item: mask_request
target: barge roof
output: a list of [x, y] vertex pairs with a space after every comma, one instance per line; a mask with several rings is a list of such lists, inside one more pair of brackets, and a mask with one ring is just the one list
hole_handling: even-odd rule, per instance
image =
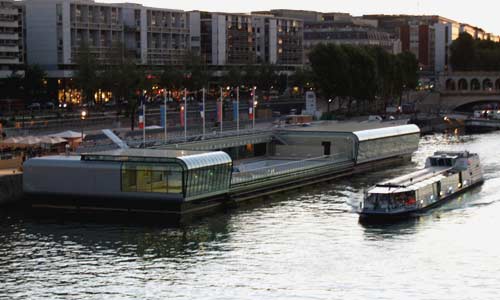
[[395, 193], [399, 193], [411, 191], [416, 190], [420, 188], [438, 181], [446, 177], [445, 174], [454, 168], [448, 167], [430, 167], [424, 169], [389, 180], [376, 185], [376, 186], [368, 191], [370, 193], [388, 194]]

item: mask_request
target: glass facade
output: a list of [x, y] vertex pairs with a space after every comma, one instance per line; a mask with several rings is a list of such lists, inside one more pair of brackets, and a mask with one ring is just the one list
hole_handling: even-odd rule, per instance
[[[142, 158], [143, 161], [123, 161], [121, 164], [121, 192], [149, 193], [159, 193], [180, 196], [186, 200], [190, 200], [228, 192], [230, 186], [232, 171], [232, 162], [229, 156], [222, 152], [214, 153], [191, 155], [180, 157], [176, 160], [164, 161], [158, 157], [156, 162], [148, 160], [154, 157]], [[95, 154], [86, 158], [88, 160], [106, 160], [106, 156]]]
[[202, 168], [194, 169], [187, 171], [187, 181], [186, 198], [196, 197], [201, 195], [212, 194], [218, 191], [228, 190], [230, 185], [232, 168], [232, 163], [224, 163], [226, 164], [215, 165]]
[[161, 193], [176, 194], [181, 194], [183, 191], [183, 171], [181, 165], [173, 163], [171, 164], [158, 164], [136, 163], [122, 163], [122, 191], [125, 192]]
[[390, 156], [394, 156], [411, 153], [417, 149], [420, 137], [420, 133], [407, 135], [390, 137], [363, 141], [359, 143], [357, 162], [360, 163], [385, 158]]

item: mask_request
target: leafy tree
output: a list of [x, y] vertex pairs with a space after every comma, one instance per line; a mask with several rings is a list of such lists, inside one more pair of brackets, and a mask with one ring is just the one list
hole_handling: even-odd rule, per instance
[[470, 34], [466, 33], [461, 33], [458, 39], [453, 42], [451, 46], [451, 53], [450, 62], [454, 70], [463, 71], [470, 70], [474, 69], [474, 62], [476, 58], [476, 49], [475, 42], [473, 38]]
[[25, 100], [29, 101], [33, 101], [35, 99], [44, 98], [47, 92], [46, 87], [46, 79], [47, 75], [45, 71], [41, 67], [37, 65], [28, 65], [25, 70], [25, 73], [22, 81], [24, 92]]
[[343, 48], [334, 44], [320, 44], [309, 53], [309, 58], [315, 83], [322, 93], [325, 99], [329, 103], [329, 99], [339, 98], [339, 107], [342, 106], [342, 99], [346, 98], [351, 90], [351, 78], [350, 73], [349, 58]]
[[170, 66], [165, 66], [164, 70], [160, 76], [160, 84], [164, 87], [170, 90], [175, 89], [181, 89], [183, 86], [184, 76], [183, 72], [176, 67]]
[[190, 52], [186, 56], [185, 72], [184, 77], [184, 87], [191, 91], [194, 91], [202, 88], [203, 87], [207, 87], [209, 78], [208, 72], [205, 64], [202, 63], [201, 57]]
[[76, 75], [75, 77], [77, 85], [83, 92], [82, 96], [83, 102], [88, 103], [94, 101], [93, 96], [94, 95], [98, 85], [98, 65], [97, 60], [91, 52], [90, 48], [86, 44], [82, 44], [79, 49], [75, 62], [77, 66]]

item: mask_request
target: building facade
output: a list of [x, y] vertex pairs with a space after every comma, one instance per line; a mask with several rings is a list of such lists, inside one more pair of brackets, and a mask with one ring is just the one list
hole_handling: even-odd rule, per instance
[[482, 29], [465, 24], [439, 16], [394, 15], [367, 15], [362, 17], [369, 20], [376, 20], [379, 24], [379, 28], [396, 36], [402, 41], [402, 51], [409, 51], [416, 55], [422, 70], [432, 73], [439, 73], [449, 70], [450, 47], [453, 41], [457, 39], [462, 32], [466, 32], [476, 39], [489, 39], [495, 41], [499, 40], [498, 36], [487, 33]]
[[263, 14], [238, 14], [203, 12], [194, 11], [189, 14], [190, 23], [191, 49], [195, 52], [199, 53], [205, 63], [213, 66], [236, 65], [247, 65], [263, 63], [276, 64], [282, 66], [297, 66], [303, 64], [303, 25], [300, 20], [288, 18], [281, 18]]
[[24, 39], [24, 17], [23, 6], [18, 3], [11, 0], [0, 0], [0, 78], [5, 78], [11, 76], [15, 71], [21, 76], [24, 62], [25, 62]]
[[121, 48], [126, 50], [122, 54], [142, 65], [153, 66], [168, 64], [173, 65], [181, 65], [189, 49], [189, 38], [188, 15], [182, 11], [151, 8], [136, 4], [109, 4], [99, 3], [89, 0], [25, 0], [28, 55], [28, 63], [42, 65], [48, 72], [50, 77], [71, 77], [77, 55], [85, 45], [100, 63], [106, 63], [115, 53], [112, 49]]
[[324, 13], [312, 11], [290, 10], [272, 10], [267, 13], [277, 17], [284, 18], [298, 18], [304, 23], [303, 27], [305, 62], [307, 63], [307, 55], [314, 47], [320, 44], [340, 44], [363, 46], [379, 46], [391, 53], [399, 53], [401, 50], [401, 44], [399, 40], [388, 33], [378, 30], [377, 26], [378, 24], [376, 20], [371, 20], [362, 18], [354, 17], [347, 13]]

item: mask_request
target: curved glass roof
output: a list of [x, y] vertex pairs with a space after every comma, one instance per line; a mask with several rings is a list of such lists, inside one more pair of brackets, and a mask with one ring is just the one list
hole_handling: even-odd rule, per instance
[[232, 163], [232, 160], [229, 155], [222, 151], [212, 152], [177, 150], [136, 149], [117, 149], [115, 150], [84, 154], [82, 154], [82, 160], [89, 161], [131, 162], [158, 163], [170, 163], [179, 161], [186, 165], [187, 170], [194, 169], [223, 164]]
[[412, 124], [406, 125], [390, 127], [375, 129], [352, 132], [357, 137], [360, 142], [370, 140], [397, 136], [420, 133], [420, 129], [417, 125]]
[[178, 157], [178, 159], [184, 162], [189, 170], [212, 166], [217, 165], [232, 163], [231, 157], [227, 153], [220, 151], [215, 152], [210, 152], [199, 154], [190, 155]]

